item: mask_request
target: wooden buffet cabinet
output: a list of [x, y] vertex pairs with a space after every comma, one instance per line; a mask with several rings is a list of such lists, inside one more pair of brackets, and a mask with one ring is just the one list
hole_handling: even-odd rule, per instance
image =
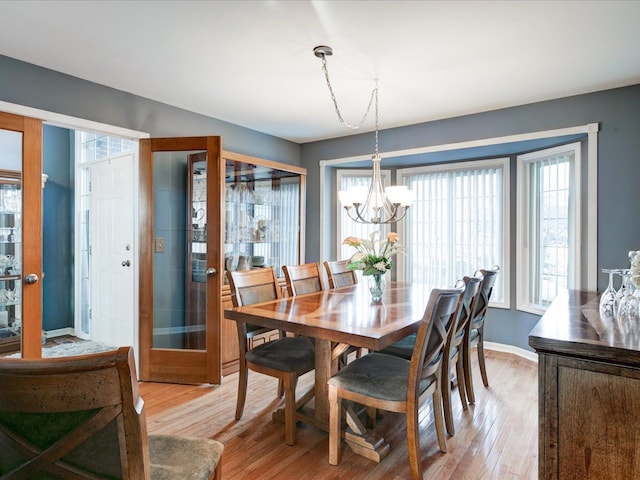
[[615, 321], [602, 319], [598, 312], [599, 294], [594, 292], [568, 291], [558, 296], [531, 332], [528, 340], [539, 356], [539, 479], [615, 480], [640, 478], [640, 326], [625, 332]]

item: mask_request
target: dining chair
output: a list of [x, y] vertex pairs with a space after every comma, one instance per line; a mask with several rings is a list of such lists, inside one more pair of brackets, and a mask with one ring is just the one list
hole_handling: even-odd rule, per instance
[[351, 260], [341, 260], [337, 261], [325, 261], [324, 265], [328, 278], [330, 288], [337, 288], [345, 286], [353, 285], [358, 283], [358, 278], [355, 271], [347, 268], [347, 267]]
[[[271, 329], [237, 321], [237, 328], [239, 344], [239, 374], [238, 393], [235, 417], [237, 421], [242, 418], [247, 391], [248, 369], [279, 379], [284, 388], [285, 438], [287, 445], [294, 445], [296, 441], [296, 399], [295, 395], [298, 377], [314, 369], [315, 360], [313, 347], [310, 341], [303, 337], [288, 337], [281, 331], [279, 338], [254, 346], [250, 346], [251, 339], [258, 335], [271, 331]], [[227, 271], [234, 307], [264, 302], [281, 298], [281, 293], [274, 267], [243, 271]]]
[[324, 284], [322, 278], [322, 273], [318, 262], [305, 264], [295, 265], [285, 265], [282, 267], [286, 281], [287, 294], [291, 296], [316, 292], [324, 290]]
[[177, 480], [188, 479], [221, 479], [221, 462], [224, 446], [215, 440], [169, 435], [149, 435], [147, 431], [144, 404], [139, 394], [133, 350], [130, 346], [111, 351], [78, 356], [30, 360], [6, 358], [0, 360], [0, 477], [10, 479], [38, 479], [51, 478], [96, 479], [101, 478]]
[[448, 336], [445, 346], [445, 355], [443, 356], [442, 371], [443, 385], [443, 407], [446, 430], [449, 435], [455, 435], [451, 398], [451, 381], [444, 381], [450, 378], [455, 367], [455, 377], [459, 395], [463, 410], [467, 410], [462, 348], [466, 331], [476, 302], [478, 298], [479, 289], [482, 278], [465, 276], [462, 280], [464, 287], [464, 291], [461, 296], [455, 314], [455, 323]]
[[[327, 274], [330, 289], [354, 285], [358, 283], [358, 278], [355, 271], [347, 268], [347, 267], [351, 260], [330, 261], [324, 261], [324, 267]], [[363, 349], [358, 347], [350, 347], [343, 355], [341, 358], [341, 367], [347, 363], [349, 355], [355, 352], [355, 357], [358, 358], [362, 355]]]
[[[282, 267], [286, 281], [288, 295], [292, 296], [315, 292], [324, 291], [324, 285], [319, 263], [311, 263], [299, 265], [285, 265]], [[357, 359], [361, 354], [361, 349], [353, 346], [343, 346], [343, 351], [336, 353], [338, 361], [338, 368], [341, 368], [348, 363], [349, 355], [355, 351]], [[313, 342], [313, 338], [308, 340]]]
[[500, 267], [495, 265], [492, 270], [479, 269], [474, 276], [482, 275], [482, 279], [479, 290], [478, 296], [472, 316], [465, 333], [465, 338], [463, 342], [463, 360], [466, 390], [467, 397], [470, 403], [475, 403], [471, 367], [471, 348], [477, 345], [477, 352], [480, 371], [484, 386], [488, 387], [488, 379], [486, 369], [484, 350], [484, 323], [489, 303], [495, 283]]
[[413, 480], [422, 479], [422, 471], [420, 450], [419, 411], [428, 398], [432, 399], [435, 426], [439, 448], [445, 454], [447, 450], [442, 414], [441, 383], [441, 363], [448, 332], [452, 327], [455, 312], [463, 287], [449, 289], [432, 289], [416, 338], [413, 354], [410, 360], [382, 353], [371, 353], [353, 361], [328, 380], [329, 410], [329, 463], [336, 466], [340, 461], [342, 401], [347, 400], [373, 408], [406, 414], [406, 430], [410, 469]]
[[[456, 286], [463, 286], [464, 290], [459, 300], [454, 317], [454, 321], [446, 339], [442, 364], [442, 398], [446, 430], [449, 435], [455, 435], [451, 401], [451, 381], [444, 381], [452, 378], [451, 373], [455, 369], [455, 377], [461, 402], [463, 409], [467, 409], [462, 351], [461, 346], [464, 340], [464, 336], [478, 295], [481, 277], [465, 277], [458, 281]], [[409, 360], [413, 353], [416, 338], [416, 334], [412, 334], [380, 351], [382, 353], [398, 356]]]

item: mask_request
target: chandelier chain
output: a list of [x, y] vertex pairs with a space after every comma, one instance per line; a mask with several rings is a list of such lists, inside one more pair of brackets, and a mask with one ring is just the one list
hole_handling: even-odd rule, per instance
[[370, 112], [373, 103], [375, 98], [376, 104], [376, 146], [377, 144], [378, 109], [377, 98], [377, 79], [375, 88], [372, 91], [367, 108], [361, 120], [358, 124], [351, 124], [345, 121], [341, 113], [338, 105], [336, 96], [333, 90], [329, 77], [328, 69], [325, 54], [321, 55], [322, 66], [322, 70], [324, 74], [327, 85], [334, 107], [336, 113], [340, 122], [347, 127], [351, 129], [359, 129], [365, 122]]

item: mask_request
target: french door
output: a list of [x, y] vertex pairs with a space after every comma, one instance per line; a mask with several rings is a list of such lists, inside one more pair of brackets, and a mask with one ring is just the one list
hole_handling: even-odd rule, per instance
[[[224, 176], [224, 165], [221, 159], [221, 137], [148, 138], [140, 141], [140, 326], [140, 380], [179, 383], [221, 383], [220, 327], [222, 276], [216, 272], [223, 272], [223, 251], [221, 239], [224, 216], [221, 187]], [[188, 257], [192, 220], [189, 181], [189, 158], [204, 159], [200, 168], [205, 187], [202, 197], [208, 213], [206, 225], [199, 229], [199, 239], [204, 239], [198, 261], [204, 260], [204, 304], [197, 305], [199, 315], [193, 315], [188, 310], [186, 283], [187, 275], [191, 275]], [[203, 342], [191, 342], [194, 333], [203, 338]], [[194, 325], [193, 318], [203, 319]]]
[[41, 358], [42, 299], [42, 121], [28, 117], [0, 112], [0, 167], [3, 187], [0, 191], [0, 291], [1, 333], [0, 344], [15, 349], [19, 348], [24, 358]]

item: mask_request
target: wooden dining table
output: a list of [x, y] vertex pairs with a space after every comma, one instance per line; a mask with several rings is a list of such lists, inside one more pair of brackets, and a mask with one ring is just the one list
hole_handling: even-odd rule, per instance
[[[359, 347], [374, 351], [380, 350], [417, 331], [425, 310], [431, 287], [426, 285], [395, 282], [388, 283], [381, 303], [373, 303], [365, 281], [355, 285], [308, 294], [283, 298], [278, 300], [232, 308], [224, 311], [225, 318], [285, 331], [312, 338], [315, 352], [315, 379], [312, 393], [303, 396], [303, 403], [314, 397], [314, 407], [312, 413], [302, 407], [297, 410], [297, 419], [328, 431], [328, 421], [329, 413], [327, 380], [337, 372], [339, 357], [351, 346]], [[389, 452], [389, 446], [379, 434], [369, 432], [352, 411], [348, 411], [350, 431], [345, 432], [345, 439], [355, 452], [379, 462]], [[279, 412], [273, 416], [283, 418], [283, 413]]]

